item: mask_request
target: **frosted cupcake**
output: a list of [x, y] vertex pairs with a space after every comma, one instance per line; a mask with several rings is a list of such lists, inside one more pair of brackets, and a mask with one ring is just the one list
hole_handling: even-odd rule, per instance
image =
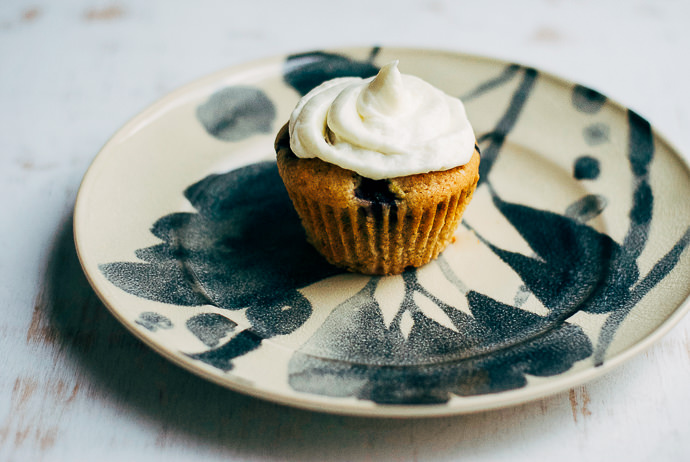
[[332, 264], [366, 274], [398, 274], [410, 267], [418, 267], [437, 257], [450, 242], [478, 181], [479, 152], [476, 148], [475, 137], [461, 101], [442, 92], [417, 77], [401, 74], [395, 61], [383, 67], [377, 76], [369, 79], [350, 77], [333, 79], [315, 88], [300, 100], [286, 125], [278, 133], [275, 144], [279, 172], [306, 232], [308, 241]]

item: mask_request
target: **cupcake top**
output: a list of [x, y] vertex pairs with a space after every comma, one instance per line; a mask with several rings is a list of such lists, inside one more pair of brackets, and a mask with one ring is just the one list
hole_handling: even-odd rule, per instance
[[397, 60], [382, 67], [377, 76], [367, 79], [352, 77], [338, 78], [328, 81], [313, 89], [299, 101], [289, 120], [290, 146], [296, 156], [304, 158], [317, 158], [375, 180], [450, 169], [468, 163], [474, 151], [475, 137], [461, 101], [448, 95], [417, 77], [399, 73]]

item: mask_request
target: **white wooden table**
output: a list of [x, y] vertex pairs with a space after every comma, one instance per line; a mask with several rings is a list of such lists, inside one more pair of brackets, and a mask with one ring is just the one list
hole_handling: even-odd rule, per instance
[[105, 309], [90, 288], [77, 262], [71, 231], [72, 208], [82, 175], [104, 142], [129, 118], [174, 88], [218, 69], [261, 57], [320, 48], [360, 45], [430, 47], [487, 55], [537, 67], [594, 88], [642, 114], [686, 156], [690, 156], [690, 3], [681, 1], [581, 1], [551, 0], [456, 2], [449, 0], [351, 0], [342, 5], [320, 1], [184, 1], [6, 0], [0, 4], [0, 195], [3, 207], [0, 274], [0, 460], [190, 460], [452, 460], [501, 461], [690, 460], [690, 318], [686, 318], [651, 349], [595, 382], [520, 407], [450, 418], [407, 420], [379, 420], [326, 415], [283, 407], [225, 390], [174, 366], [134, 338]]

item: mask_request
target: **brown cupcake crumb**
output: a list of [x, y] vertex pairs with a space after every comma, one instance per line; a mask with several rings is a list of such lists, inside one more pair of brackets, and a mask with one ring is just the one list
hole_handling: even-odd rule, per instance
[[279, 171], [291, 199], [305, 229], [308, 241], [332, 264], [365, 274], [398, 274], [410, 267], [419, 267], [436, 258], [451, 241], [464, 211], [477, 185], [480, 157], [477, 149], [467, 164], [449, 170], [412, 175], [382, 180], [371, 180], [351, 171], [315, 158], [298, 158], [290, 149], [287, 123], [277, 135], [275, 146]]

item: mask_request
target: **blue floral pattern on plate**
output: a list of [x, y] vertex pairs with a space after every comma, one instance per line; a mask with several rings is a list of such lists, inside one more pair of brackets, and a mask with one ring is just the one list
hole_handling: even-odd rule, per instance
[[[492, 75], [477, 81], [460, 96], [466, 104], [495, 104], [492, 95], [502, 91], [505, 101], [502, 109], [489, 108], [495, 113], [493, 127], [476, 134], [482, 154], [478, 192], [529, 250], [525, 252], [497, 239], [486, 227], [466, 217], [461, 227], [520, 280], [512, 300], [473, 286], [458, 273], [458, 263], [447, 252], [429, 266], [397, 275], [394, 298], [379, 295], [392, 282], [386, 277], [368, 277], [320, 320], [319, 326], [289, 354], [286, 382], [292, 391], [309, 396], [348, 398], [384, 405], [447, 405], [456, 397], [496, 394], [527, 387], [532, 377], [558, 377], [579, 362], [589, 362], [594, 369], [606, 364], [611, 343], [632, 309], [676, 268], [690, 242], [690, 223], [684, 223], [682, 234], [642, 271], [637, 261], [648, 246], [655, 217], [655, 197], [650, 174], [656, 151], [655, 136], [647, 120], [626, 109], [625, 157], [630, 174], [627, 229], [619, 241], [593, 223], [621, 198], [585, 192], [559, 212], [512, 199], [492, 173], [505, 154], [512, 132], [525, 114], [543, 75], [539, 71], [513, 64], [492, 63]], [[195, 210], [163, 214], [150, 228], [159, 244], [132, 250], [138, 261], [102, 261], [98, 269], [110, 283], [135, 296], [174, 307], [215, 307], [214, 313], [190, 312], [183, 327], [207, 347], [202, 351], [182, 351], [190, 360], [203, 363], [223, 373], [234, 370], [236, 361], [262, 348], [265, 342], [299, 332], [319, 308], [308, 294], [311, 287], [337, 291], [342, 271], [326, 263], [305, 240], [303, 231], [272, 161], [260, 161], [190, 182], [183, 195]], [[268, 133], [278, 124], [276, 104], [260, 85], [237, 85], [218, 89], [197, 105], [196, 121], [210, 137], [230, 144]], [[604, 95], [580, 85], [568, 86], [567, 107], [586, 120], [580, 133], [583, 145], [592, 147], [592, 152], [574, 156], [569, 174], [573, 182], [597, 182], [608, 164], [596, 148], [620, 134], [596, 117], [610, 104]], [[377, 46], [362, 61], [341, 53], [318, 51], [288, 56], [283, 63], [282, 82], [300, 95], [329, 78], [351, 75], [367, 77], [377, 73], [380, 50]], [[173, 320], [149, 309], [133, 322], [154, 333], [173, 328]], [[456, 307], [423, 272], [434, 271], [440, 281], [464, 301]], [[577, 314], [603, 316], [597, 335], [577, 323]]]

